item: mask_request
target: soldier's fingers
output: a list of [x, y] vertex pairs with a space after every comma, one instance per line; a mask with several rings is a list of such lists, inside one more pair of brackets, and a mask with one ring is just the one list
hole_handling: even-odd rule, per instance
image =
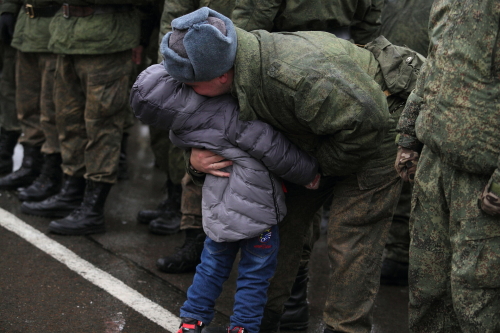
[[230, 173], [225, 172], [218, 170], [209, 170], [211, 171], [207, 172], [215, 176], [220, 177], [229, 177], [230, 175]]

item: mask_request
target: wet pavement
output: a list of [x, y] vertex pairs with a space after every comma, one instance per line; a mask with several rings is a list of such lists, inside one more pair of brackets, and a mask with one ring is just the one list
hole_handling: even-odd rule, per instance
[[[13, 191], [0, 191], [0, 207], [69, 249], [98, 268], [108, 273], [178, 317], [179, 309], [186, 297], [185, 293], [192, 280], [193, 274], [167, 274], [157, 271], [155, 264], [157, 259], [173, 252], [175, 248], [183, 244], [183, 233], [166, 236], [154, 235], [148, 232], [147, 226], [136, 222], [137, 212], [142, 209], [155, 207], [163, 197], [162, 187], [166, 177], [154, 167], [154, 159], [149, 146], [148, 128], [137, 123], [130, 132], [128, 152], [129, 179], [118, 182], [112, 189], [106, 204], [107, 233], [89, 236], [64, 236], [46, 233], [50, 219], [25, 215], [19, 212], [20, 203]], [[160, 326], [29, 243], [22, 238], [0, 226], [0, 332], [38, 332], [108, 333], [123, 332], [168, 332]], [[407, 333], [408, 318], [407, 313], [408, 287], [382, 286], [375, 305], [373, 333]], [[323, 331], [324, 326], [321, 319], [327, 289], [328, 259], [326, 255], [326, 240], [323, 234], [315, 246], [310, 268], [309, 296], [311, 317], [308, 332], [314, 333]], [[232, 309], [235, 288], [236, 272], [234, 269], [216, 304], [217, 313], [213, 325], [226, 325]], [[16, 167], [20, 165], [22, 150], [18, 145], [16, 152]]]

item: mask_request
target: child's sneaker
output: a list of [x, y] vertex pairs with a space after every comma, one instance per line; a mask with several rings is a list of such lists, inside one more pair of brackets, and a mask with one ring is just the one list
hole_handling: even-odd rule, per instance
[[176, 333], [201, 333], [204, 326], [202, 322], [195, 319], [189, 318], [182, 318], [182, 321], [179, 329]]
[[248, 333], [248, 332], [245, 328], [241, 327], [233, 327], [232, 329], [228, 328], [227, 332], [230, 333]]

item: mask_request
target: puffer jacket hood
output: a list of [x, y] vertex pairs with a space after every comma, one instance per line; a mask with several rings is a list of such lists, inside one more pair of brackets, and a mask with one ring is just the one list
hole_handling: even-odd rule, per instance
[[239, 113], [237, 101], [230, 94], [210, 98], [198, 95], [189, 87], [171, 78], [161, 65], [153, 65], [140, 74], [131, 91], [131, 105], [137, 117], [146, 124], [170, 131], [170, 138], [173, 144], [182, 148], [198, 148], [210, 150], [233, 162], [232, 166], [224, 170], [230, 173], [230, 177], [217, 177], [207, 174], [203, 187], [202, 202], [203, 225], [205, 233], [215, 242], [234, 241], [254, 237], [281, 221], [287, 215], [281, 178], [302, 185], [307, 184], [313, 180], [318, 171], [318, 165], [315, 159], [295, 146], [279, 132], [273, 129], [270, 125], [260, 121], [242, 121], [238, 119]]

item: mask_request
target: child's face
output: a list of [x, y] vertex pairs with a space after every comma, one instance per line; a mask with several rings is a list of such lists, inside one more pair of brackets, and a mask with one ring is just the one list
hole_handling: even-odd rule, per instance
[[195, 92], [199, 94], [204, 96], [211, 97], [222, 95], [230, 92], [232, 84], [234, 71], [232, 69], [224, 74], [209, 81], [198, 82], [184, 83], [187, 85], [191, 86]]

